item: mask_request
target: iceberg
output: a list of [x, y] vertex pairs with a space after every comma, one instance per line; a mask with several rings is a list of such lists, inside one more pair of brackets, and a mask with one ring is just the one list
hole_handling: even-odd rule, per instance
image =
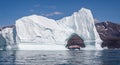
[[[6, 50], [15, 49], [17, 48], [16, 39], [16, 35], [15, 28], [11, 27], [7, 27], [1, 30], [3, 31], [0, 31], [0, 42], [1, 40], [0, 45], [0, 49]], [[2, 44], [2, 45], [1, 46], [1, 44]]]
[[[7, 28], [1, 31], [3, 33], [0, 33], [1, 36], [0, 41], [4, 39], [6, 45], [10, 45], [7, 47], [11, 49], [26, 50], [59, 50], [66, 50], [65, 45], [66, 45], [69, 38], [72, 34], [76, 34], [83, 39], [85, 44], [86, 48], [83, 49], [90, 49], [88, 48], [97, 49], [101, 49], [100, 42], [102, 42], [102, 41], [99, 36], [95, 26], [94, 21], [92, 14], [90, 10], [85, 8], [83, 8], [77, 12], [73, 13], [71, 16], [65, 17], [59, 20], [57, 20], [49, 19], [49, 18], [37, 15], [26, 16], [21, 18], [16, 21], [15, 26], [14, 28]], [[19, 48], [16, 48], [17, 47]]]

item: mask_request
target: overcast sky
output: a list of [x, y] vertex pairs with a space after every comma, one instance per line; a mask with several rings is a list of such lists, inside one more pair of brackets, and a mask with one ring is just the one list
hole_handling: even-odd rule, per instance
[[75, 12], [79, 10], [83, 7], [86, 8], [91, 9], [91, 10], [93, 14], [94, 18], [100, 21], [107, 21], [105, 20], [111, 21], [116, 23], [120, 23], [120, 0], [0, 0], [0, 26], [3, 26], [15, 24], [15, 21], [20, 18], [24, 16], [28, 16], [34, 14], [40, 15], [50, 18], [57, 20], [62, 18], [66, 16], [70, 16], [73, 12]]

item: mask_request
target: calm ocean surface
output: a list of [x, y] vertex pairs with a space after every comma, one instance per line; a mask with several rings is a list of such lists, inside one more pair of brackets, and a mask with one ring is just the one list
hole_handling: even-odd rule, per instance
[[0, 65], [120, 65], [120, 50], [112, 50], [96, 51], [76, 51], [78, 50], [74, 51], [67, 50], [65, 51], [0, 51]]

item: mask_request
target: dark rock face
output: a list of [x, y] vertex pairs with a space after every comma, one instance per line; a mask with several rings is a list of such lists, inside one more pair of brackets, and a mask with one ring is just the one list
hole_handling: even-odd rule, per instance
[[112, 48], [120, 48], [120, 24], [117, 24], [109, 22], [103, 22], [101, 23], [96, 23], [96, 28], [100, 36], [103, 41], [102, 45], [100, 46], [104, 47], [107, 47], [111, 49]]
[[78, 48], [79, 47], [85, 47], [84, 41], [76, 34], [72, 34], [70, 38], [68, 39], [66, 47], [69, 47], [67, 48], [72, 47], [70, 48], [74, 47]]
[[0, 31], [4, 30], [2, 29], [11, 28], [15, 28], [15, 25], [11, 25], [9, 26], [5, 26], [0, 28]]
[[12, 25], [8, 26], [5, 26], [1, 28], [1, 30], [7, 28], [14, 28], [15, 26], [16, 25]]

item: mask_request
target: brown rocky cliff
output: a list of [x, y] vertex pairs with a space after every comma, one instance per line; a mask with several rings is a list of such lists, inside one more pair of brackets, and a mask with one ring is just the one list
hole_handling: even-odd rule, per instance
[[85, 47], [84, 41], [76, 34], [75, 34], [71, 35], [71, 36], [67, 42], [67, 43], [66, 47], [67, 46], [77, 45], [81, 47]]

